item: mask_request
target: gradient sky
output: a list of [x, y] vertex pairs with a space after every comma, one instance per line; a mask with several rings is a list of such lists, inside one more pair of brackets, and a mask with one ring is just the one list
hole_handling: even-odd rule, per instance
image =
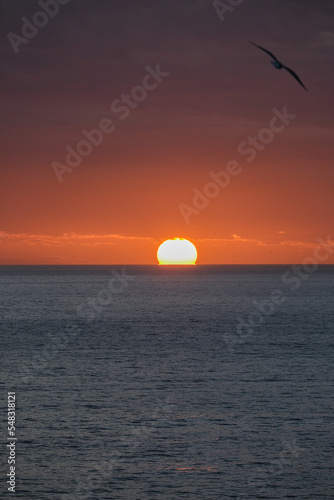
[[[41, 7], [36, 0], [1, 0], [1, 96], [2, 100], [0, 264], [156, 264], [156, 250], [163, 239], [185, 237], [197, 246], [200, 264], [298, 263], [313, 254], [318, 237], [333, 239], [333, 170], [334, 6], [333, 0], [244, 0], [220, 19], [211, 0], [71, 0], [33, 36], [14, 51], [8, 32], [22, 36], [23, 16], [30, 20]], [[52, 166], [53, 162], [65, 163], [67, 145], [73, 148], [83, 139], [82, 130], [95, 129], [104, 117], [112, 120], [114, 128], [72, 172], [64, 173], [62, 183], [58, 180]], [[192, 206], [195, 188], [202, 192], [210, 178], [210, 172], [223, 171], [230, 160], [238, 161], [243, 171], [186, 222], [180, 211], [180, 204]], [[281, 111], [285, 108], [296, 117], [249, 162], [238, 150], [241, 143], [269, 126], [274, 108]], [[158, 64], [167, 77], [121, 121], [121, 114], [111, 110], [111, 104], [143, 82], [148, 66], [155, 69]], [[309, 90], [305, 91], [286, 71], [273, 69], [268, 55], [250, 44], [248, 40], [264, 46], [297, 72]], [[325, 263], [334, 263], [333, 253]]]

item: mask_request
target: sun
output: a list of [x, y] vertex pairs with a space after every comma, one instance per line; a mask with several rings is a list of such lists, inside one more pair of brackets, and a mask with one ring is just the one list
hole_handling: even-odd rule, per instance
[[197, 251], [195, 246], [189, 241], [185, 239], [181, 238], [176, 238], [172, 239], [169, 239], [163, 242], [159, 247], [157, 253], [157, 258], [160, 265], [195, 265], [197, 258]]

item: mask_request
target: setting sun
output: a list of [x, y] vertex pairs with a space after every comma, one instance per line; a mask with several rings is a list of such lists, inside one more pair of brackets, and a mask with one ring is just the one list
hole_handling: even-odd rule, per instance
[[175, 238], [164, 241], [159, 247], [157, 252], [157, 256], [159, 264], [164, 265], [195, 265], [197, 258], [197, 251], [195, 246], [189, 241], [185, 239], [181, 238]]

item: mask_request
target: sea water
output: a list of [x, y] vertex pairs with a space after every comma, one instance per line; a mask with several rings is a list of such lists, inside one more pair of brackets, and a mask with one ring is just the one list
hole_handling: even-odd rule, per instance
[[312, 272], [287, 266], [4, 266], [0, 268], [1, 380], [3, 409], [1, 499], [13, 494], [8, 490], [7, 392], [16, 392], [15, 497], [34, 500], [85, 499], [169, 500], [270, 499], [292, 498], [309, 500], [334, 498], [333, 430], [334, 302], [334, 266], [320, 266]]

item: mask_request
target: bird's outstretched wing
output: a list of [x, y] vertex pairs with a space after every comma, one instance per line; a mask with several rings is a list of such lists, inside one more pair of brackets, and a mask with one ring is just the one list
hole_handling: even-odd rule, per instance
[[279, 62], [276, 56], [266, 49], [250, 41], [248, 42], [262, 50], [268, 54], [275, 60]]
[[284, 65], [281, 66], [288, 71], [301, 85], [305, 90], [308, 90], [302, 82], [296, 73], [292, 70], [286, 66]]

